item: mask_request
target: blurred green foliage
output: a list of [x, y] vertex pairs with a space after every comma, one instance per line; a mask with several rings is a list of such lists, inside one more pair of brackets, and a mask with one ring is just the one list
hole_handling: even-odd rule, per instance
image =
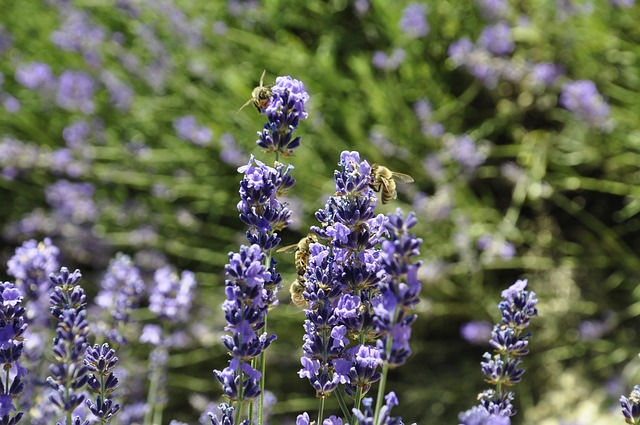
[[[531, 62], [553, 62], [563, 66], [565, 80], [591, 79], [609, 103], [615, 128], [600, 132], [558, 105], [559, 85], [539, 90], [522, 81], [502, 81], [489, 89], [447, 58], [448, 46], [464, 36], [476, 41], [486, 22], [475, 2], [427, 1], [430, 32], [425, 38], [409, 38], [398, 25], [406, 2], [372, 0], [363, 14], [348, 0], [186, 1], [174, 1], [184, 13], [186, 29], [174, 23], [162, 7], [173, 3], [130, 2], [141, 14], [132, 16], [109, 1], [3, 2], [0, 26], [12, 34], [13, 44], [0, 57], [0, 70], [5, 76], [1, 90], [21, 101], [18, 113], [0, 112], [0, 135], [37, 146], [40, 156], [64, 147], [63, 130], [78, 119], [87, 119], [98, 128], [80, 159], [89, 165], [86, 172], [74, 177], [52, 171], [52, 161], [25, 165], [14, 179], [0, 179], [0, 221], [6, 227], [1, 256], [5, 262], [24, 239], [50, 235], [63, 250], [64, 264], [98, 278], [113, 253], [160, 253], [179, 268], [196, 271], [200, 286], [195, 311], [210, 333], [197, 336], [202, 345], [171, 355], [170, 402], [165, 417], [194, 422], [196, 415], [184, 402], [194, 392], [212, 399], [222, 396], [210, 370], [224, 367], [228, 357], [216, 338], [223, 326], [220, 310], [226, 255], [244, 241], [244, 227], [237, 216], [239, 166], [222, 161], [231, 134], [247, 161], [250, 153], [267, 163], [271, 162], [254, 144], [266, 119], [249, 108], [237, 113], [266, 68], [266, 83], [283, 74], [303, 81], [311, 96], [308, 121], [301, 123], [302, 145], [288, 161], [295, 166], [294, 225], [282, 234], [284, 244], [297, 242], [315, 222], [313, 214], [333, 190], [332, 176], [341, 150], [358, 150], [365, 159], [414, 176], [415, 184], [399, 186], [399, 199], [379, 209], [416, 209], [420, 222], [416, 232], [423, 240], [424, 298], [414, 330], [414, 353], [406, 366], [392, 372], [390, 387], [400, 395], [399, 412], [407, 423], [455, 423], [458, 412], [475, 404], [475, 394], [485, 388], [478, 363], [487, 347], [473, 347], [459, 336], [459, 325], [470, 320], [497, 320], [499, 293], [517, 278], [526, 278], [540, 299], [540, 317], [535, 323], [524, 381], [516, 387], [516, 424], [559, 424], [561, 420], [578, 420], [589, 402], [598, 403], [594, 414], [605, 414], [620, 394], [603, 392], [606, 381], [621, 378], [621, 392], [640, 379], [635, 367], [627, 366], [640, 350], [637, 335], [640, 294], [636, 286], [640, 270], [640, 102], [640, 13], [638, 7], [622, 8], [597, 0], [587, 12], [563, 13], [565, 2], [580, 11], [586, 2], [514, 1], [510, 17], [516, 49], [509, 59], [514, 67]], [[317, 407], [310, 386], [297, 377], [304, 315], [290, 303], [285, 289], [281, 306], [270, 314], [269, 324], [279, 338], [268, 351], [267, 387], [281, 400], [274, 409], [277, 424]], [[19, 64], [47, 62], [57, 76], [66, 69], [81, 70], [97, 78], [106, 69], [135, 91], [130, 110], [114, 109], [104, 88], [95, 92], [96, 112], [88, 116], [58, 108], [52, 97], [21, 86], [12, 78]], [[35, 210], [50, 211], [43, 188], [61, 178], [93, 183], [100, 216], [94, 223], [65, 223], [44, 233], [14, 234], [12, 224]], [[106, 34], [97, 47], [101, 64], [92, 67], [79, 52], [61, 50], [50, 36], [64, 25], [63, 10], [80, 10]], [[447, 139], [467, 134], [487, 157], [485, 162], [471, 174], [445, 155], [438, 179], [425, 158], [447, 151]], [[190, 114], [213, 132], [213, 142], [203, 147], [181, 140], [172, 126], [175, 119]], [[426, 98], [433, 104], [433, 121], [444, 125], [444, 136], [425, 136], [413, 104]], [[403, 48], [407, 58], [395, 69], [377, 69], [371, 61], [375, 52]], [[483, 234], [513, 245], [516, 254], [509, 259], [477, 246]], [[85, 228], [103, 248], [95, 253], [67, 227], [72, 224]], [[588, 339], [579, 330], [586, 319], [606, 322], [606, 332]], [[294, 279], [293, 255], [275, 255], [286, 281]], [[180, 30], [199, 29], [202, 43], [192, 45]], [[138, 73], [123, 64], [128, 55], [139, 58]], [[157, 66], [163, 83], [153, 87], [149, 71]], [[152, 237], [134, 238], [141, 227], [151, 231]], [[141, 34], [151, 31], [159, 47]], [[13, 159], [0, 158], [3, 167]]]

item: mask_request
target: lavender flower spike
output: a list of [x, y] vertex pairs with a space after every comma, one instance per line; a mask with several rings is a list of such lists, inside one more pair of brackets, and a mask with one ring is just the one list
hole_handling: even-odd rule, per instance
[[47, 379], [47, 383], [56, 391], [51, 395], [50, 400], [71, 418], [71, 413], [83, 402], [85, 397], [82, 391], [88, 379], [86, 366], [82, 362], [88, 343], [89, 326], [86, 317], [86, 297], [83, 289], [78, 285], [81, 275], [79, 270], [70, 273], [66, 267], [62, 267], [59, 275], [51, 274], [50, 279], [56, 285], [50, 299], [51, 313], [58, 321], [55, 338], [53, 340], [53, 352], [55, 363], [50, 366], [51, 375]]
[[640, 385], [635, 385], [628, 398], [624, 396], [620, 396], [620, 402], [622, 410], [622, 413], [625, 418], [625, 423], [632, 425], [636, 425], [640, 423]]
[[22, 306], [23, 298], [13, 284], [8, 282], [0, 283], [0, 360], [6, 373], [6, 378], [0, 381], [0, 424], [17, 424], [24, 412], [18, 412], [11, 418], [11, 412], [16, 410], [13, 400], [23, 392], [25, 385], [22, 380], [26, 373], [26, 369], [21, 366], [19, 360], [24, 349], [23, 335], [27, 327], [24, 316], [26, 311]]
[[520, 367], [522, 357], [528, 353], [528, 341], [531, 334], [522, 332], [529, 324], [531, 319], [538, 315], [536, 307], [538, 301], [534, 292], [526, 290], [527, 280], [519, 280], [502, 292], [503, 299], [498, 306], [502, 314], [501, 323], [495, 325], [491, 337], [490, 344], [494, 349], [494, 353], [485, 353], [481, 366], [487, 382], [497, 388], [484, 391], [479, 395], [480, 405], [459, 414], [460, 425], [510, 425], [509, 417], [516, 414], [511, 403], [515, 393], [503, 390], [503, 386], [511, 386], [520, 382], [525, 370]]
[[86, 399], [86, 404], [90, 411], [99, 419], [102, 424], [109, 422], [113, 416], [121, 407], [117, 404], [113, 404], [113, 400], [107, 397], [117, 388], [118, 380], [112, 372], [118, 361], [114, 350], [109, 348], [109, 344], [106, 343], [101, 346], [97, 344], [87, 349], [84, 364], [91, 373], [88, 380], [88, 387], [94, 393], [98, 394], [95, 404], [91, 399]]
[[290, 156], [300, 144], [300, 136], [292, 138], [293, 131], [298, 127], [300, 121], [308, 117], [305, 107], [309, 97], [302, 82], [287, 76], [277, 78], [275, 84], [271, 89], [272, 93], [270, 101], [261, 112], [267, 115], [268, 121], [261, 132], [258, 132], [259, 137], [257, 144], [268, 153], [276, 152], [276, 161], [279, 155]]

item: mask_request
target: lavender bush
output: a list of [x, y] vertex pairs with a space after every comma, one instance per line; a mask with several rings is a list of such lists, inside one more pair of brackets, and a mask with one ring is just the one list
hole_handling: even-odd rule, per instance
[[[110, 423], [191, 423], [201, 413], [201, 423], [236, 421], [237, 417], [279, 423], [317, 419], [320, 407], [312, 395], [325, 391], [323, 421], [390, 421], [455, 423], [485, 388], [476, 369], [492, 335], [486, 324], [499, 320], [492, 306], [504, 285], [525, 276], [541, 301], [524, 378], [515, 388], [513, 424], [599, 424], [625, 420], [615, 402], [625, 393], [625, 411], [635, 419], [632, 388], [640, 379], [636, 371], [636, 276], [640, 266], [637, 250], [637, 176], [638, 8], [633, 1], [513, 3], [504, 1], [414, 2], [262, 2], [242, 0], [195, 2], [120, 0], [114, 4], [47, 0], [12, 4], [0, 12], [0, 193], [7, 207], [0, 209], [0, 260], [8, 265], [5, 277], [20, 293], [24, 313], [23, 352], [7, 378], [24, 386], [13, 394], [9, 420], [38, 424], [98, 421], [86, 401], [104, 407], [101, 421], [119, 404]], [[113, 393], [80, 391], [84, 399], [67, 418], [49, 398], [55, 391], [45, 377], [66, 388], [67, 382], [48, 367], [67, 368], [71, 359], [54, 359], [53, 344], [60, 319], [50, 315], [51, 275], [63, 266], [82, 269], [86, 304], [75, 329], [87, 337], [87, 349], [107, 343], [120, 360], [109, 372], [120, 381]], [[383, 206], [370, 191], [366, 167], [376, 163], [413, 176], [415, 183], [397, 185], [397, 198]], [[235, 115], [263, 73], [274, 99], [260, 114], [248, 108]], [[313, 227], [314, 244], [307, 268], [279, 249], [305, 238]], [[387, 262], [405, 248], [392, 246], [410, 234], [424, 240], [399, 271]], [[225, 397], [236, 382], [261, 390], [241, 405]], [[304, 289], [295, 296], [306, 311], [288, 301], [291, 282]], [[324, 319], [331, 321], [334, 336], [321, 334]], [[329, 344], [332, 354], [316, 353], [318, 343]], [[71, 369], [81, 369], [84, 359], [76, 355]], [[330, 181], [338, 161], [340, 182]]]

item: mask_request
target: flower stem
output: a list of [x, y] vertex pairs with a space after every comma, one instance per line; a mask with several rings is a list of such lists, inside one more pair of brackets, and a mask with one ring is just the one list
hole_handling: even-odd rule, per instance
[[384, 398], [384, 394], [389, 367], [388, 359], [391, 352], [393, 340], [391, 336], [392, 335], [388, 335], [385, 348], [386, 356], [387, 360], [384, 361], [382, 367], [382, 374], [379, 385], [374, 416], [374, 424], [377, 424], [378, 422], [380, 412]]
[[320, 424], [321, 425], [323, 420], [323, 413], [325, 402], [325, 396], [321, 396], [323, 397], [320, 397], [318, 414], [318, 418], [316, 424]]
[[351, 416], [349, 413], [348, 407], [345, 400], [342, 390], [338, 389], [339, 390], [335, 391], [336, 397], [339, 405], [343, 413], [345, 421], [345, 423], [351, 423]]

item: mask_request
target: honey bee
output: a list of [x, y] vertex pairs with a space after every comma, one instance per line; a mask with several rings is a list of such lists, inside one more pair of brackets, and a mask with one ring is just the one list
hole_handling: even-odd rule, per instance
[[396, 180], [403, 183], [410, 183], [414, 181], [412, 177], [403, 173], [392, 171], [388, 168], [374, 162], [371, 167], [371, 186], [374, 191], [381, 193], [381, 200], [382, 204], [386, 204], [397, 197], [396, 184]]
[[241, 107], [237, 112], [238, 113], [245, 107], [251, 103], [253, 103], [257, 110], [261, 112], [268, 103], [272, 95], [272, 85], [263, 86], [264, 78], [266, 71], [265, 69], [261, 76], [259, 86], [254, 88], [251, 95], [251, 99], [247, 100]]
[[290, 252], [295, 249], [295, 265], [297, 273], [297, 278], [290, 286], [290, 291], [292, 302], [297, 306], [303, 308], [307, 307], [308, 304], [303, 295], [306, 280], [304, 276], [305, 274], [310, 254], [310, 244], [318, 241], [316, 234], [310, 233], [295, 244], [279, 248], [276, 252]]

